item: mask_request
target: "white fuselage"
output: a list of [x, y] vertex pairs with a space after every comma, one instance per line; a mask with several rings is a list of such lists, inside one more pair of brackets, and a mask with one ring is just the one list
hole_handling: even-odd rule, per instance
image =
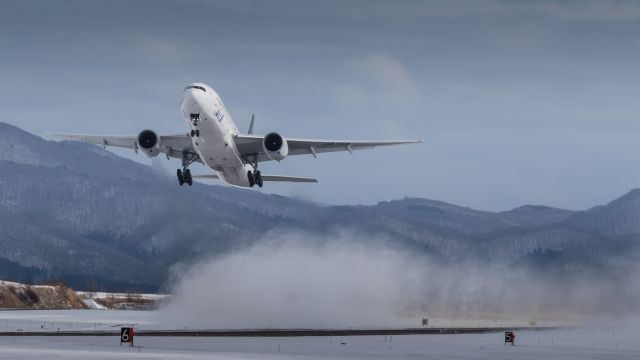
[[235, 138], [239, 132], [237, 127], [219, 96], [212, 88], [205, 84], [195, 83], [186, 87], [183, 94], [181, 104], [181, 113], [191, 130], [198, 131], [199, 135], [192, 137], [193, 147], [204, 164], [217, 172], [221, 179], [231, 184], [244, 187], [249, 187], [247, 172], [253, 169], [251, 165], [244, 162], [236, 149]]

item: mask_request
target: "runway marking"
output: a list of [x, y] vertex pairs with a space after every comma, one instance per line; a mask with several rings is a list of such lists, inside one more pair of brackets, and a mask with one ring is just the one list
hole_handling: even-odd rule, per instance
[[[486, 327], [482, 328], [414, 328], [392, 329], [271, 329], [263, 330], [259, 329], [247, 330], [137, 330], [135, 336], [150, 336], [157, 337], [161, 336], [176, 337], [281, 337], [358, 336], [380, 335], [384, 336], [401, 335], [440, 335], [463, 334], [493, 333], [507, 331], [515, 331], [530, 330], [537, 331], [567, 329], [567, 327]], [[109, 331], [11, 331], [7, 332], [0, 332], [0, 336], [119, 336], [121, 332]]]

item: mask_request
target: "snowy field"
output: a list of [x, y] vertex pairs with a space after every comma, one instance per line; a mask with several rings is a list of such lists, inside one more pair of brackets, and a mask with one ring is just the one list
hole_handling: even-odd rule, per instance
[[[157, 337], [141, 336], [136, 338], [135, 347], [120, 346], [119, 336], [0, 336], [0, 359], [105, 359], [124, 358], [147, 359], [291, 359], [295, 358], [316, 359], [328, 358], [335, 359], [440, 359], [444, 358], [471, 359], [640, 359], [640, 332], [629, 322], [580, 328], [539, 331], [530, 330], [517, 332], [517, 346], [504, 346], [502, 333], [454, 335], [359, 336], [347, 337], [279, 337], [257, 338], [173, 337]], [[56, 330], [104, 330], [115, 331], [122, 325], [132, 323], [143, 329], [157, 329], [156, 323], [159, 313], [142, 311], [0, 311], [0, 331], [41, 331], [47, 328]]]
[[121, 326], [132, 326], [143, 329], [152, 328], [157, 329], [158, 315], [153, 311], [113, 310], [11, 310], [7, 311], [0, 311], [0, 332], [23, 331], [48, 331], [52, 332], [63, 331], [118, 331]]
[[[51, 332], [64, 331], [116, 331], [122, 326], [133, 326], [138, 329], [145, 330], [204, 330], [210, 328], [194, 327], [185, 322], [175, 321], [173, 314], [168, 320], [167, 313], [160, 311], [114, 310], [8, 310], [4, 311], [0, 310], [0, 332], [45, 331]], [[474, 328], [497, 327], [528, 327], [528, 321], [524, 320], [499, 321], [495, 320], [488, 321], [476, 320], [461, 321], [463, 320], [430, 319], [429, 324], [433, 327], [470, 327]], [[545, 327], [550, 326], [562, 326], [574, 323], [568, 322], [539, 321], [536, 325]], [[419, 319], [403, 322], [399, 327], [410, 328], [419, 326]]]

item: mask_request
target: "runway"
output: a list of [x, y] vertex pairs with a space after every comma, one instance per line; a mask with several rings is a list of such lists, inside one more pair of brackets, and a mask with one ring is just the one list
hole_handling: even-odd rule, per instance
[[600, 332], [565, 332], [553, 330], [549, 331], [523, 331], [518, 333], [518, 344], [514, 346], [504, 345], [502, 333], [452, 334], [432, 336], [418, 335], [321, 337], [235, 337], [231, 338], [186, 336], [182, 337], [146, 336], [137, 337], [133, 347], [121, 346], [117, 336], [58, 336], [0, 337], [0, 354], [3, 359], [48, 359], [53, 358], [76, 359], [109, 359], [127, 357], [138, 359], [332, 359], [442, 359], [455, 355], [456, 359], [586, 359], [636, 359], [640, 357], [640, 348], [631, 341]]
[[[109, 359], [127, 357], [138, 359], [339, 359], [441, 359], [453, 355], [458, 359], [537, 359], [542, 358], [583, 359], [640, 359], [640, 346], [633, 323], [617, 323], [587, 327], [556, 328], [496, 327], [451, 327], [400, 329], [273, 329], [208, 330], [164, 328], [157, 323], [159, 313], [147, 311], [66, 310], [62, 311], [0, 311], [0, 358], [5, 359]], [[132, 348], [120, 343], [119, 327], [132, 325], [139, 329]], [[503, 332], [507, 329], [516, 331], [516, 346], [505, 345]]]
[[[376, 336], [421, 335], [470, 334], [492, 333], [510, 331], [542, 331], [560, 328], [557, 327], [477, 327], [461, 328], [457, 327], [439, 328], [435, 328], [367, 329], [250, 329], [194, 330], [140, 330], [136, 332], [136, 336], [163, 337], [324, 337], [347, 336]], [[98, 330], [100, 331], [84, 330], [86, 331], [6, 331], [0, 332], [0, 336], [119, 336], [119, 331]]]

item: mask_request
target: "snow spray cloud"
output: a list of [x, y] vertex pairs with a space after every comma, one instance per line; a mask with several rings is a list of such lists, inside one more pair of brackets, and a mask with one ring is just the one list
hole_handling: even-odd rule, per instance
[[153, 172], [156, 176], [165, 180], [174, 180], [175, 174], [175, 169], [168, 167], [166, 157], [162, 156], [151, 157], [151, 168]]
[[372, 239], [356, 233], [346, 231], [330, 237], [318, 237], [303, 233], [268, 235], [251, 247], [194, 265], [176, 279], [171, 302], [160, 313], [167, 326], [185, 328], [316, 328], [416, 326], [422, 317], [464, 320], [479, 319], [566, 320], [595, 315], [618, 315], [637, 309], [638, 283], [624, 285], [610, 278], [594, 281], [589, 278], [559, 278], [531, 269], [498, 267], [485, 264], [459, 263], [443, 263], [428, 256], [392, 246], [384, 239]]

